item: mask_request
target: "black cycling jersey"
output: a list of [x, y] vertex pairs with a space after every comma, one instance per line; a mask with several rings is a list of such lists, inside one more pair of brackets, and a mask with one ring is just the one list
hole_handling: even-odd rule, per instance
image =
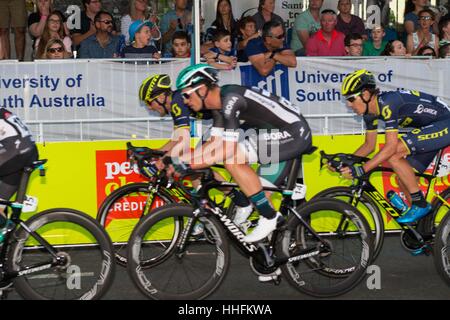
[[[262, 155], [258, 152], [264, 144], [265, 149], [272, 156], [276, 153], [279, 161], [291, 159], [298, 156], [309, 148], [311, 144], [311, 131], [306, 121], [300, 113], [298, 108], [285, 99], [275, 96], [264, 90], [255, 87], [251, 88], [237, 85], [226, 85], [221, 88], [221, 98], [222, 108], [220, 112], [214, 113], [214, 128], [224, 128], [223, 138], [229, 141], [244, 141], [244, 148], [253, 154], [259, 153], [251, 158], [255, 161], [260, 161]], [[255, 129], [250, 133], [250, 128]], [[244, 128], [248, 131], [239, 130]]]
[[33, 161], [37, 160], [38, 155], [36, 146], [29, 130], [18, 117], [5, 109], [1, 107], [0, 112], [0, 198], [9, 199], [15, 192], [20, 181], [21, 174], [20, 173], [22, 169]]
[[172, 96], [171, 106], [170, 111], [173, 121], [175, 129], [181, 128], [185, 128], [190, 129], [190, 120], [193, 118], [201, 120], [205, 120], [213, 118], [212, 117], [211, 113], [208, 109], [203, 112], [195, 112], [185, 105], [180, 91], [175, 91]]
[[378, 115], [368, 115], [364, 116], [364, 120], [367, 130], [377, 130], [377, 122], [379, 118], [384, 121], [386, 126], [384, 130], [395, 130], [406, 127], [420, 128], [444, 119], [450, 119], [450, 108], [438, 97], [417, 91], [401, 90], [403, 91], [391, 91], [380, 94], [377, 99]]

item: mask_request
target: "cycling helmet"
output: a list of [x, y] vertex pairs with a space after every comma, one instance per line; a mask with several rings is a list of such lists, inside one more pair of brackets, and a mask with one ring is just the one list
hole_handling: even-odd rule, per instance
[[188, 67], [182, 70], [177, 78], [176, 83], [177, 91], [194, 85], [202, 82], [204, 83], [208, 83], [212, 84], [218, 82], [218, 70], [211, 66], [207, 64], [197, 64]]
[[343, 96], [347, 96], [359, 93], [366, 89], [376, 89], [376, 81], [374, 75], [370, 72], [365, 69], [361, 69], [349, 74], [344, 78], [341, 89], [341, 93]]
[[144, 80], [141, 85], [139, 91], [139, 96], [140, 100], [145, 101], [149, 103], [155, 99], [158, 96], [165, 92], [170, 93], [172, 92], [171, 85], [171, 81], [170, 77], [166, 74], [157, 74], [149, 77]]

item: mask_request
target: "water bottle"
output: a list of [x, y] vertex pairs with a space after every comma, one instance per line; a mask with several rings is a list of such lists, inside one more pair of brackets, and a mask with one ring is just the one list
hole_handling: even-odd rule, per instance
[[387, 192], [387, 196], [392, 206], [396, 209], [402, 213], [406, 211], [408, 208], [408, 207], [398, 194], [395, 191], [391, 190]]

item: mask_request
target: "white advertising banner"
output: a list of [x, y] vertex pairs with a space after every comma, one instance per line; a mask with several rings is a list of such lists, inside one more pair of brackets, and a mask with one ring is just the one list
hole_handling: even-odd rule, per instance
[[[189, 60], [146, 65], [140, 62], [124, 63], [105, 61], [86, 61], [68, 60], [63, 62], [0, 63], [0, 106], [8, 109], [17, 114], [30, 124], [34, 133], [44, 134], [45, 141], [66, 140], [83, 140], [169, 137], [172, 129], [169, 116], [165, 121], [156, 114], [150, 114], [138, 98], [138, 89], [143, 79], [155, 73], [168, 73], [174, 82], [180, 70], [189, 64]], [[439, 96], [450, 105], [450, 83], [447, 78], [450, 71], [450, 59], [441, 60], [393, 59], [340, 59], [298, 58], [297, 68], [287, 68], [278, 64], [269, 76], [261, 77], [250, 64], [239, 64], [235, 71], [221, 71], [221, 84], [239, 84], [259, 87], [286, 98], [299, 107], [301, 112], [307, 117], [315, 134], [360, 133], [362, 127], [360, 119], [352, 114], [342, 102], [339, 91], [343, 77], [348, 73], [360, 68], [365, 68], [375, 73], [381, 90], [408, 89], [422, 91]], [[149, 119], [153, 122], [141, 121]]]

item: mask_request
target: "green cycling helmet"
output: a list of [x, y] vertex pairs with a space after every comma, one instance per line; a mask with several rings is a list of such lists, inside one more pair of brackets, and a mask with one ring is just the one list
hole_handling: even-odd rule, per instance
[[218, 70], [215, 68], [207, 64], [197, 64], [188, 67], [182, 70], [177, 78], [176, 83], [176, 87], [178, 91], [185, 88], [190, 87], [199, 83], [207, 83], [212, 84], [218, 82]]

